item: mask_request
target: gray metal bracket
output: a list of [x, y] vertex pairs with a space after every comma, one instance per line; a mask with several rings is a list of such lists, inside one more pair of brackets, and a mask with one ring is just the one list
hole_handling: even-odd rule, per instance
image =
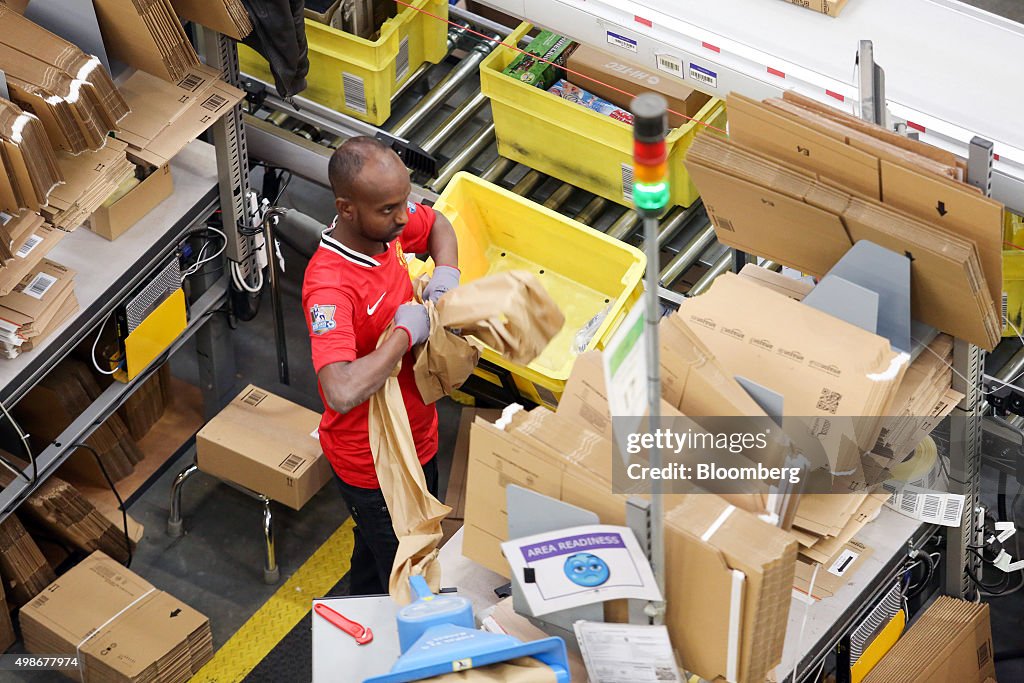
[[861, 109], [861, 118], [885, 127], [887, 113], [885, 100], [884, 71], [874, 62], [873, 43], [869, 40], [861, 40], [859, 46], [857, 59]]

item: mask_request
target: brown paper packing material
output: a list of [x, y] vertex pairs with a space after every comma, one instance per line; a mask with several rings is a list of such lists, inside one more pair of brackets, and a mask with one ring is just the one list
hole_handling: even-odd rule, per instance
[[13, 99], [40, 118], [54, 147], [75, 153], [101, 146], [106, 135], [114, 130], [118, 121], [127, 113], [127, 106], [110, 77], [97, 58], [83, 53], [80, 49], [5, 7], [0, 5], [0, 19], [6, 28], [0, 39], [0, 51]]
[[170, 0], [178, 15], [185, 19], [193, 21], [239, 41], [245, 38], [253, 29], [251, 20], [241, 0]]
[[5, 268], [0, 269], [0, 296], [5, 296], [11, 293], [21, 282], [64, 237], [67, 233], [54, 227], [35, 214], [28, 214], [26, 222], [31, 226], [28, 233], [22, 244], [15, 252], [15, 258], [8, 262]]
[[[416, 352], [415, 374], [418, 388], [425, 403], [432, 403], [456, 389], [471, 375], [480, 357], [479, 345], [449, 331], [457, 328], [462, 335], [473, 335], [513, 362], [525, 365], [534, 360], [564, 325], [564, 316], [536, 277], [527, 272], [513, 271], [475, 280], [446, 293], [438, 302], [436, 309], [428, 303], [428, 310], [431, 317], [431, 334], [427, 343]], [[427, 279], [421, 278], [417, 283], [418, 299]]]
[[169, 0], [94, 0], [97, 16], [105, 45], [111, 58], [170, 81], [175, 81], [182, 77], [188, 69], [199, 65], [199, 60], [181, 25]]
[[989, 679], [995, 680], [994, 652], [992, 642], [989, 605], [970, 602], [941, 595], [910, 627], [892, 648], [864, 678], [865, 683], [983, 683]]
[[26, 650], [31, 653], [79, 653], [82, 670], [64, 670], [65, 675], [84, 682], [109, 681], [127, 682], [144, 681], [166, 682], [188, 680], [213, 656], [212, 636], [207, 618], [167, 593], [161, 591], [100, 552], [96, 552], [49, 585], [42, 594], [20, 610], [20, 621]]
[[39, 337], [50, 327], [64, 303], [73, 294], [73, 285], [74, 271], [47, 259], [43, 259], [34, 269], [27, 274], [11, 293], [0, 297], [0, 337], [6, 337], [10, 334], [16, 337], [15, 343]]
[[472, 335], [512, 362], [525, 365], [534, 360], [564, 325], [565, 318], [538, 279], [526, 271], [510, 271], [468, 283], [441, 298], [438, 303], [439, 317], [447, 327], [461, 329], [464, 334]]
[[370, 399], [368, 421], [370, 446], [377, 475], [399, 543], [389, 582], [389, 594], [402, 605], [411, 601], [409, 578], [413, 575], [422, 575], [435, 593], [440, 588], [441, 570], [437, 557], [437, 546], [443, 535], [441, 521], [451, 512], [451, 508], [441, 503], [430, 493], [419, 461], [397, 375], [400, 364], [381, 388]]

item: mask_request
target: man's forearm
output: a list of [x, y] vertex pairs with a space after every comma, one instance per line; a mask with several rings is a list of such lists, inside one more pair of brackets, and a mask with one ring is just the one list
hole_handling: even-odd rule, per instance
[[458, 243], [455, 231], [449, 220], [441, 214], [437, 213], [431, 231], [428, 243], [429, 254], [436, 265], [443, 265], [458, 268]]
[[321, 370], [319, 378], [329, 405], [334, 410], [340, 413], [346, 413], [365, 402], [382, 387], [408, 349], [409, 335], [403, 330], [394, 330], [376, 350], [352, 362], [328, 365]]

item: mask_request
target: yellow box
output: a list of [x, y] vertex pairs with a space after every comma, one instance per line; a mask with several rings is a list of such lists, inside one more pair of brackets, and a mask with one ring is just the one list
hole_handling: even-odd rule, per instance
[[[539, 404], [555, 407], [577, 356], [574, 347], [576, 333], [600, 312], [608, 310], [585, 350], [602, 349], [633, 304], [644, 294], [642, 280], [646, 259], [642, 251], [466, 172], [457, 174], [433, 206], [453, 223], [459, 240], [459, 264], [464, 284], [493, 273], [522, 269], [535, 274], [564, 314], [566, 322], [561, 332], [555, 337], [541, 355], [527, 366], [516, 365], [485, 346], [482, 358], [510, 372], [521, 395]], [[412, 277], [432, 270], [432, 263], [411, 262]], [[500, 386], [500, 379], [485, 371], [477, 371], [478, 376]]]
[[[502, 73], [518, 53], [507, 45], [515, 45], [533, 26], [524, 23], [481, 63], [481, 91], [491, 99], [499, 154], [625, 206], [631, 206], [633, 143], [632, 126], [562, 99], [555, 95], [517, 80]], [[671, 131], [666, 140], [672, 205], [690, 206], [699, 195], [683, 163], [685, 153], [695, 136], [708, 124], [724, 130], [726, 119], [725, 104], [720, 98], [713, 98], [697, 113], [696, 120]]]
[[[423, 62], [438, 63], [445, 57], [447, 50], [447, 24], [440, 19], [423, 14], [420, 9], [444, 19], [448, 16], [447, 0], [410, 0], [411, 7], [402, 7], [396, 16], [383, 23], [377, 41], [366, 40], [307, 18], [305, 22], [310, 64], [307, 89], [302, 96], [353, 117], [377, 125], [384, 123], [391, 115], [391, 98]], [[269, 83], [274, 83], [267, 61], [249, 47], [239, 44], [239, 58], [242, 71]]]

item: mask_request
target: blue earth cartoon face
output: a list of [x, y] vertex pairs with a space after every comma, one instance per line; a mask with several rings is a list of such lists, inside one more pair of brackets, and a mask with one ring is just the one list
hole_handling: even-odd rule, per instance
[[578, 553], [568, 557], [565, 562], [564, 571], [568, 579], [578, 585], [585, 587], [596, 587], [605, 583], [610, 578], [610, 571], [608, 565], [601, 558], [589, 553]]

